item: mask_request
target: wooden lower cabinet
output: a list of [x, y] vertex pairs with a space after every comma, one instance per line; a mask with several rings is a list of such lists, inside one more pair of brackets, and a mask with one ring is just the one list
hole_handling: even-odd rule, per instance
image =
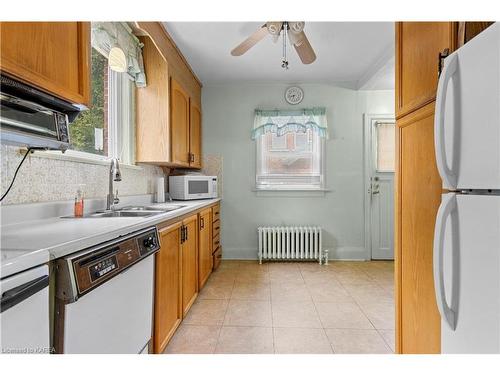
[[[165, 349], [182, 320], [186, 315], [196, 299], [199, 291], [204, 285], [210, 276], [213, 267], [212, 236], [213, 225], [212, 212], [213, 206], [211, 206], [170, 224], [167, 222], [160, 226], [159, 232], [161, 248], [155, 256], [155, 295], [154, 316], [153, 353], [162, 353]], [[220, 257], [216, 259], [220, 262]]]
[[212, 250], [211, 242], [212, 240], [212, 212], [211, 208], [207, 208], [199, 213], [199, 261], [198, 268], [199, 272], [198, 276], [199, 284], [199, 290], [203, 287], [211, 273], [213, 265]]
[[212, 262], [213, 270], [216, 270], [220, 264], [222, 257], [222, 248], [220, 242], [220, 231], [221, 227], [220, 214], [220, 203], [216, 203], [211, 209], [212, 219]]
[[183, 236], [181, 230], [182, 276], [182, 308], [183, 316], [185, 316], [194, 302], [197, 296], [199, 288], [198, 287], [198, 214], [195, 214], [185, 219], [182, 223], [184, 232]]
[[397, 120], [397, 129], [398, 165], [396, 177], [397, 188], [396, 203], [396, 332], [396, 352], [401, 353], [440, 353], [440, 317], [435, 300], [433, 273], [433, 243], [435, 219], [441, 198], [442, 184], [436, 165], [434, 147], [434, 101], [424, 107], [402, 118]]
[[161, 247], [160, 251], [156, 254], [155, 263], [155, 297], [154, 320], [154, 334], [153, 345], [154, 353], [162, 353], [178, 326], [182, 320], [181, 287], [181, 237], [180, 230], [182, 223], [178, 222], [159, 231]]

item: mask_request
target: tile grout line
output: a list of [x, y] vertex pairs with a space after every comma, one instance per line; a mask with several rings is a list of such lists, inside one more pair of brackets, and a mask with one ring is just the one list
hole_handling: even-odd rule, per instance
[[[269, 282], [270, 301], [271, 315], [271, 320], [273, 347], [273, 354], [279, 354], [275, 352], [277, 349], [275, 343], [275, 335], [274, 318], [273, 311], [272, 286], [270, 274], [268, 274]], [[269, 268], [268, 271], [269, 272], [270, 272]]]
[[232, 294], [234, 289], [234, 287], [236, 280], [236, 276], [232, 283], [231, 290], [227, 304], [222, 321], [221, 325], [220, 326], [219, 331], [216, 342], [214, 346], [213, 353], [211, 354], [216, 354], [217, 347], [219, 344], [220, 339], [224, 325], [224, 321], [225, 321], [230, 302], [232, 298]]
[[[333, 345], [328, 336], [322, 320], [318, 310], [317, 307], [316, 302], [311, 294], [309, 287], [308, 287], [306, 283], [306, 288], [311, 299], [315, 310], [323, 332], [329, 344], [332, 351], [332, 354], [336, 354]], [[302, 273], [303, 271], [304, 270], [300, 269], [301, 276], [303, 279], [305, 284], [305, 280]]]
[[[386, 340], [383, 336], [379, 331], [379, 330], [368, 316], [356, 298], [346, 289], [341, 281], [340, 280], [341, 286], [345, 288], [347, 292], [351, 297], [362, 313], [368, 320], [373, 327], [377, 334], [382, 340], [382, 341], [386, 347], [390, 352], [390, 353], [394, 353], [394, 352], [388, 344]], [[366, 272], [362, 269], [359, 270], [366, 275], [372, 280], [374, 281], [376, 285], [385, 291], [378, 283], [377, 280], [372, 277]], [[368, 330], [372, 331], [372, 328]]]
[[[378, 329], [366, 313], [361, 305], [355, 297], [347, 290], [347, 291], [354, 301], [362, 313], [368, 320], [373, 327], [373, 328], [382, 340], [387, 349], [392, 353], [393, 353], [392, 349], [390, 347], [383, 336], [384, 335], [381, 335]], [[376, 281], [369, 275], [364, 270], [360, 270], [364, 273], [371, 279], [375, 281], [376, 285], [380, 287]]]
[[394, 353], [394, 351], [389, 344], [384, 336], [381, 334], [379, 329], [376, 329], [376, 330], [380, 337], [382, 337], [382, 339], [389, 350], [393, 355]]

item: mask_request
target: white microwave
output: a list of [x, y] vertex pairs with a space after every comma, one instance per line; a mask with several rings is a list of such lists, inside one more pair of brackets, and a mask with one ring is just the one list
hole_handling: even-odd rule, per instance
[[177, 176], [169, 176], [169, 192], [172, 199], [179, 200], [206, 199], [218, 197], [217, 186], [217, 176], [193, 175], [181, 175]]

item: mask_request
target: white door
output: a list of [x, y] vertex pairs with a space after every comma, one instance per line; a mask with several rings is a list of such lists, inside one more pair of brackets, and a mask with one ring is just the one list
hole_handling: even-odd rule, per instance
[[437, 166], [443, 181], [443, 188], [448, 189], [500, 189], [500, 110], [499, 106], [500, 96], [500, 25], [494, 24], [445, 59], [444, 68], [440, 77], [437, 90], [435, 118], [435, 145]]
[[471, 195], [448, 193], [443, 195], [442, 202], [437, 215], [434, 242], [434, 276], [437, 304], [442, 317], [441, 332], [441, 353], [500, 353], [500, 196], [484, 195]]
[[366, 189], [365, 226], [366, 246], [370, 251], [370, 259], [394, 259], [394, 179], [395, 157], [395, 123], [393, 117], [377, 115], [365, 115], [365, 171]]

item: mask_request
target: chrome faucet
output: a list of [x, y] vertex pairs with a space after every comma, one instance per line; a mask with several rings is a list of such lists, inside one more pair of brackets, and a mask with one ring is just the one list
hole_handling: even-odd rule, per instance
[[109, 174], [109, 189], [107, 197], [107, 201], [106, 210], [112, 210], [115, 205], [119, 203], [118, 193], [118, 189], [115, 196], [113, 193], [113, 181], [121, 181], [121, 174], [118, 160], [115, 158], [111, 159], [111, 164]]

